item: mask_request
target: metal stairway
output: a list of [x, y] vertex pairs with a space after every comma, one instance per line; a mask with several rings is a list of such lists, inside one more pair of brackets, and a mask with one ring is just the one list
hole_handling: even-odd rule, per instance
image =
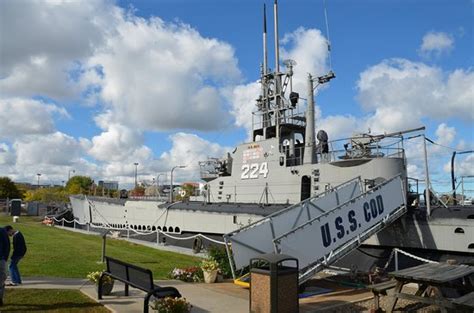
[[399, 175], [378, 185], [364, 193], [360, 178], [353, 179], [314, 197], [272, 214], [256, 222], [224, 236], [228, 253], [232, 247], [230, 259], [235, 279], [235, 270], [240, 269], [248, 265], [250, 259], [260, 254], [273, 252], [287, 254], [299, 259], [300, 267], [299, 284], [303, 283], [324, 267], [333, 263], [357, 247], [366, 239], [379, 231], [405, 213], [406, 207], [406, 200], [403, 181]]

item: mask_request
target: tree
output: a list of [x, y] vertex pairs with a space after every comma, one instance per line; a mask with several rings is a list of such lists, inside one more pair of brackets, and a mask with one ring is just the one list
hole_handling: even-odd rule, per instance
[[11, 199], [16, 198], [21, 198], [21, 193], [11, 179], [7, 177], [0, 177], [0, 198], [7, 198]]
[[74, 176], [69, 179], [66, 185], [66, 191], [70, 194], [89, 194], [90, 189], [93, 183], [93, 181], [90, 177], [84, 176]]
[[45, 203], [63, 203], [69, 201], [68, 196], [66, 192], [63, 187], [52, 187], [48, 188], [41, 188], [34, 190], [28, 190], [25, 197], [25, 201], [29, 202], [32, 201], [39, 201]]

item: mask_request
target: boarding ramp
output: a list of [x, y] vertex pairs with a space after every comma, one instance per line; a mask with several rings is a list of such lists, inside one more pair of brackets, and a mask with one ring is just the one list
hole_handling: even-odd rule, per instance
[[273, 214], [248, 226], [223, 236], [227, 244], [232, 247], [232, 264], [235, 269], [240, 269], [248, 265], [250, 259], [259, 254], [275, 252], [290, 255], [299, 259], [300, 265], [299, 283], [303, 283], [324, 267], [336, 261], [358, 246], [366, 239], [405, 213], [406, 207], [406, 200], [403, 181], [399, 175], [378, 185], [366, 192], [362, 192], [362, 184], [360, 179], [354, 179], [321, 194]]
[[233, 259], [235, 267], [239, 269], [248, 265], [251, 258], [254, 258], [261, 254], [273, 252], [274, 250], [273, 240], [276, 238], [326, 212], [326, 208], [333, 208], [346, 202], [362, 194], [363, 185], [359, 176], [335, 187], [329, 189], [313, 197], [267, 216], [262, 219], [257, 221], [231, 233], [224, 235], [224, 239], [228, 243], [232, 242]]

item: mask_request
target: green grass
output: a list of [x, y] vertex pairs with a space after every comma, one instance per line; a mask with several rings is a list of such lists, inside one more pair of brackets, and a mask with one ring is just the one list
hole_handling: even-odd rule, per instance
[[[1, 216], [0, 221], [1, 227], [9, 224], [21, 231], [25, 238], [28, 250], [26, 255], [19, 265], [22, 276], [48, 277], [85, 278], [88, 272], [104, 269], [104, 264], [97, 264], [101, 257], [102, 240], [100, 236], [82, 234], [54, 227], [42, 225], [39, 219], [21, 216], [18, 223], [12, 224], [12, 217]], [[199, 258], [165, 251], [158, 250], [124, 241], [107, 238], [106, 255], [152, 270], [155, 279], [166, 279], [169, 272], [175, 267], [184, 267], [197, 265], [200, 260]]]
[[105, 313], [111, 312], [110, 311], [98, 303], [88, 297], [77, 290], [38, 289], [14, 289], [10, 288], [5, 292], [4, 306], [0, 308], [1, 312], [72, 312]]

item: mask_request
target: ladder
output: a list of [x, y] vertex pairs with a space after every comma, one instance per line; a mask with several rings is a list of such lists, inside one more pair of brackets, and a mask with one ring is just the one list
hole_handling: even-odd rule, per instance
[[299, 283], [302, 284], [323, 268], [333, 263], [357, 247], [365, 240], [404, 214], [406, 210], [406, 199], [403, 181], [400, 175], [384, 182], [365, 192], [360, 177], [348, 181], [327, 191], [270, 215], [256, 222], [224, 236], [233, 274], [235, 279], [235, 271], [248, 265], [250, 259], [264, 253], [278, 253], [285, 254], [298, 258], [300, 266]]

